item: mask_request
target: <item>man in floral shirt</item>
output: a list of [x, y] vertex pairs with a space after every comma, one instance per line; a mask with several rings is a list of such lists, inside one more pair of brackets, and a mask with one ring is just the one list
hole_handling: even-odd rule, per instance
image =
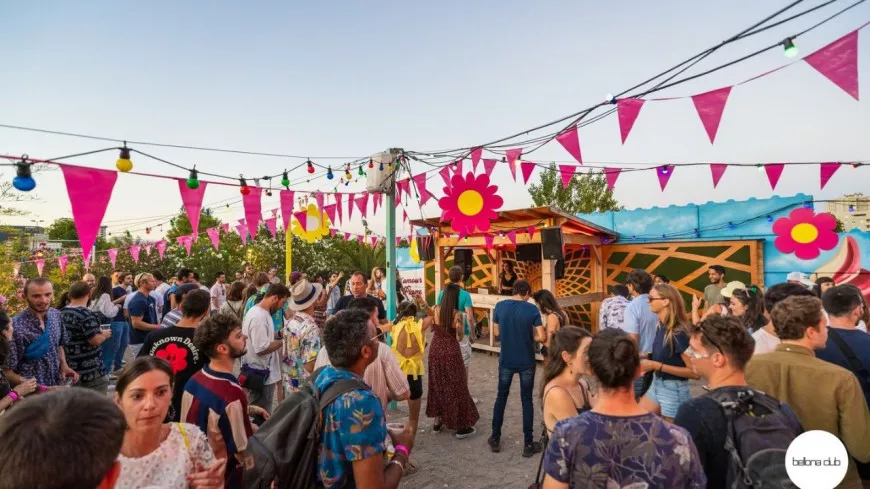
[[611, 296], [603, 301], [600, 308], [599, 317], [599, 330], [610, 328], [622, 328], [624, 321], [624, 314], [626, 307], [629, 303], [629, 292], [626, 286], [619, 284], [611, 287]]
[[24, 287], [24, 295], [29, 307], [13, 318], [13, 336], [7, 361], [8, 365], [3, 366], [5, 376], [14, 385], [21, 383], [23, 378], [35, 378], [39, 385], [50, 387], [61, 385], [67, 377], [77, 381], [79, 376], [67, 363], [63, 347], [68, 341], [68, 335], [63, 325], [60, 311], [51, 307], [53, 299], [53, 286], [46, 278], [36, 278], [27, 281]]
[[282, 378], [286, 392], [294, 392], [304, 385], [313, 369], [321, 346], [320, 331], [313, 316], [315, 305], [322, 293], [322, 285], [317, 283], [311, 283], [303, 279], [296, 283], [291, 290], [291, 298], [288, 302], [288, 308], [295, 313], [287, 323], [284, 333], [284, 351], [282, 361]]

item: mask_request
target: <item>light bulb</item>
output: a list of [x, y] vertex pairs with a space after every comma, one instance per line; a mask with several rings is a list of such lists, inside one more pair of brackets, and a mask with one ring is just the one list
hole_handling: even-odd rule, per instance
[[125, 142], [124, 145], [120, 150], [119, 158], [116, 163], [117, 169], [122, 172], [128, 172], [132, 170], [133, 166], [132, 162], [130, 158], [130, 150], [126, 146]]
[[365, 174], [362, 166], [361, 164], [358, 171], [358, 175], [363, 176]]
[[370, 169], [373, 168], [374, 168], [373, 160], [370, 158], [368, 166]]
[[251, 192], [244, 178], [240, 178], [240, 193], [243, 195], [247, 195]]
[[380, 162], [379, 167], [379, 171], [383, 171], [384, 169], [383, 162]]
[[26, 192], [34, 189], [36, 185], [35, 181], [32, 177], [30, 166], [31, 165], [23, 160], [16, 164], [16, 176], [12, 179], [12, 184], [15, 189]]
[[799, 54], [799, 50], [795, 45], [792, 38], [788, 38], [783, 41], [782, 45], [784, 46], [784, 55], [789, 58], [794, 58]]
[[289, 186], [290, 182], [289, 180], [287, 171], [285, 170], [283, 173], [281, 183], [282, 186], [287, 187]]
[[195, 168], [190, 170], [190, 174], [188, 180], [187, 178], [186, 184], [188, 188], [194, 190], [199, 188], [200, 184], [198, 180], [198, 174]]
[[307, 160], [307, 171], [309, 174], [313, 174], [315, 171], [315, 169], [313, 163], [309, 160]]
[[760, 164], [757, 164], [756, 167], [759, 172], [763, 172], [764, 170], [764, 165]]
[[667, 173], [668, 175], [669, 170], [667, 166], [661, 166], [660, 169], [661, 173], [666, 175]]
[[853, 205], [849, 205], [848, 208], [848, 212], [853, 213], [855, 210], [855, 206]]
[[773, 218], [771, 215], [768, 215], [766, 219], [767, 219], [767, 222], [773, 222], [774, 219]]
[[331, 179], [330, 180], [334, 178], [334, 176], [332, 172], [331, 167], [328, 167], [327, 176], [326, 174], [327, 179]]
[[610, 104], [616, 104], [617, 102], [615, 98], [611, 93], [607, 93], [605, 97], [605, 101]]

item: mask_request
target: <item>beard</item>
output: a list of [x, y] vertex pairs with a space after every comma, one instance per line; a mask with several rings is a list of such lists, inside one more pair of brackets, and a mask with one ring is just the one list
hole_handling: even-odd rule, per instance
[[235, 359], [240, 358], [246, 355], [247, 351], [245, 347], [244, 347], [240, 349], [236, 349], [232, 347], [230, 347], [230, 358]]
[[45, 312], [50, 308], [51, 304], [50, 302], [43, 305], [44, 304], [39, 304], [32, 302], [28, 300], [27, 302], [29, 307], [35, 311], [41, 313]]

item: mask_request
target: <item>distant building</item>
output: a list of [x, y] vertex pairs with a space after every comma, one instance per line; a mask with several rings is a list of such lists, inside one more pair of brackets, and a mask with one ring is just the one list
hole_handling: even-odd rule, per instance
[[837, 218], [843, 223], [845, 232], [854, 229], [858, 229], [862, 231], [870, 231], [870, 196], [865, 196], [861, 193], [849, 194], [837, 198], [835, 202], [829, 202], [825, 204], [825, 210]]

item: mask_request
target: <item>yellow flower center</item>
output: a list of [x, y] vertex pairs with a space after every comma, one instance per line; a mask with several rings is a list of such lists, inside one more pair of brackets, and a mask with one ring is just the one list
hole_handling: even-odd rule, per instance
[[803, 244], [811, 243], [817, 238], [819, 233], [817, 228], [813, 225], [808, 223], [802, 223], [793, 227], [790, 234], [792, 239], [797, 242]]
[[466, 190], [460, 194], [457, 203], [458, 208], [464, 215], [471, 216], [477, 215], [483, 209], [484, 201], [482, 196], [477, 190]]

